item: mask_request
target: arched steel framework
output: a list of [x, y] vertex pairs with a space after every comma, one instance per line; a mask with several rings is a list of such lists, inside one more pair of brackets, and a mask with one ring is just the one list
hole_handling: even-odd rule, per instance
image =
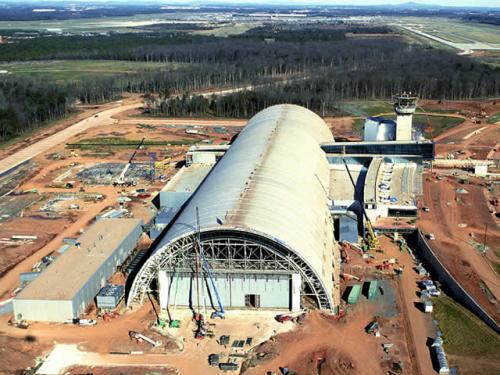
[[[241, 272], [270, 271], [291, 271], [299, 273], [304, 281], [301, 295], [312, 297], [320, 309], [333, 310], [332, 291], [327, 290], [325, 286], [306, 261], [282, 244], [261, 234], [238, 230], [213, 230], [201, 232], [201, 240], [206, 259], [215, 274], [219, 271]], [[195, 262], [193, 246], [195, 239], [195, 232], [176, 240], [160, 248], [145, 262], [134, 281], [129, 294], [128, 303], [129, 308], [142, 303], [146, 294], [152, 291], [151, 286], [161, 269], [173, 270], [175, 266], [181, 269], [191, 269]]]

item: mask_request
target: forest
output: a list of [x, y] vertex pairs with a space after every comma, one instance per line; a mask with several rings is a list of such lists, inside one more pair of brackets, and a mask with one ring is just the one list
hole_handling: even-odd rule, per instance
[[[387, 98], [401, 89], [411, 90], [426, 98], [451, 99], [468, 99], [478, 97], [498, 96], [500, 92], [500, 69], [480, 63], [466, 56], [458, 56], [453, 52], [410, 43], [386, 29], [349, 27], [343, 29], [306, 26], [302, 29], [270, 28], [252, 29], [241, 35], [228, 38], [190, 35], [181, 31], [128, 34], [114, 34], [110, 36], [56, 36], [35, 38], [1, 46], [0, 61], [82, 59], [146, 61], [178, 63], [179, 68], [148, 70], [102, 79], [90, 78], [82, 82], [45, 82], [35, 78], [20, 79], [6, 75], [0, 82], [0, 141], [4, 141], [72, 112], [75, 102], [90, 103], [104, 102], [119, 97], [123, 91], [146, 94], [149, 113], [156, 115], [189, 116], [248, 117], [269, 105], [286, 102], [303, 105], [322, 115], [335, 113], [338, 103], [343, 100]], [[219, 87], [231, 88], [252, 85], [254, 90], [218, 97], [204, 98], [191, 94], [200, 89]], [[346, 33], [366, 33], [387, 34], [374, 38], [346, 38]]]

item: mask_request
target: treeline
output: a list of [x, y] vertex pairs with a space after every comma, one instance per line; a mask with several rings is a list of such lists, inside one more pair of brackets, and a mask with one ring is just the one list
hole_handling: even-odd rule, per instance
[[310, 109], [323, 116], [337, 114], [339, 102], [345, 100], [389, 98], [395, 93], [404, 89], [419, 93], [421, 97], [447, 100], [470, 99], [477, 97], [498, 96], [500, 92], [500, 70], [477, 63], [470, 59], [441, 50], [412, 48], [391, 58], [370, 59], [364, 63], [360, 61], [355, 65], [345, 65], [330, 69], [321, 75], [281, 85], [277, 84], [258, 86], [253, 91], [245, 91], [223, 96], [204, 97], [200, 96], [187, 96], [171, 98], [164, 97], [159, 100], [149, 102], [149, 110], [153, 115], [166, 116], [207, 116], [248, 118], [268, 106], [283, 103], [291, 103], [300, 105]]
[[113, 82], [105, 81], [87, 82], [77, 85], [64, 85], [44, 82], [39, 80], [25, 79], [7, 79], [0, 80], [0, 143], [40, 127], [47, 123], [58, 119], [72, 112], [76, 101], [80, 101], [84, 103], [96, 103], [109, 101], [117, 98], [119, 93], [110, 86]]
[[[361, 38], [320, 41], [312, 30], [307, 28], [302, 42], [277, 40], [271, 43], [247, 37], [233, 38], [200, 37], [183, 34], [131, 34], [94, 37], [60, 37], [40, 38], [0, 46], [0, 60], [73, 59], [109, 59], [181, 63], [177, 67], [146, 71], [104, 78], [89, 78], [82, 82], [66, 83], [50, 83], [28, 78], [24, 79], [2, 78], [0, 89], [0, 140], [5, 140], [69, 113], [75, 102], [94, 103], [112, 100], [125, 91], [148, 94], [151, 113], [159, 115], [187, 116], [210, 115], [215, 116], [248, 117], [267, 106], [280, 103], [296, 103], [316, 111], [321, 115], [334, 113], [338, 102], [342, 100], [388, 98], [401, 89], [416, 91], [421, 97], [444, 99], [464, 99], [499, 95], [500, 70], [450, 52], [408, 43], [395, 35], [366, 39]], [[229, 88], [253, 85], [254, 90], [221, 97], [205, 98], [190, 95], [196, 90], [211, 88]], [[282, 30], [285, 34], [284, 39], [291, 37], [290, 30]]]

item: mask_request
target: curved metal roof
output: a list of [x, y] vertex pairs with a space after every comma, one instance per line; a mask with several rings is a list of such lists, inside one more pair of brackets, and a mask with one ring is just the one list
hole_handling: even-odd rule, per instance
[[205, 231], [235, 229], [259, 234], [284, 245], [303, 259], [317, 275], [330, 295], [332, 290], [332, 270], [333, 226], [328, 207], [329, 169], [325, 154], [320, 147], [320, 142], [334, 142], [333, 135], [323, 120], [311, 111], [299, 106], [286, 104], [273, 106], [261, 111], [251, 119], [222, 158], [215, 166], [193, 195], [183, 210], [162, 238], [152, 255], [178, 239], [196, 232], [196, 206], [199, 210], [200, 230]]

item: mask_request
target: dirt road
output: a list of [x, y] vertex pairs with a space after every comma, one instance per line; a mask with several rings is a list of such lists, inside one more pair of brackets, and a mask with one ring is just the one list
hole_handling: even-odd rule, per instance
[[436, 373], [432, 365], [431, 354], [427, 342], [430, 337], [434, 337], [432, 322], [432, 317], [419, 309], [416, 304], [420, 300], [417, 296], [418, 287], [417, 282], [419, 279], [417, 274], [413, 269], [414, 263], [409, 253], [401, 253], [398, 246], [393, 243], [386, 237], [381, 237], [381, 244], [387, 256], [397, 258], [399, 263], [405, 270], [398, 280], [398, 285], [402, 298], [402, 312], [409, 327], [409, 332], [407, 332], [410, 350], [413, 350], [415, 355], [417, 372], [421, 374], [431, 374]]
[[80, 121], [60, 131], [5, 158], [0, 161], [0, 174], [5, 172], [41, 153], [45, 152], [79, 133], [84, 131], [92, 127], [99, 126], [109, 125], [113, 124], [116, 120], [112, 118], [115, 114], [141, 106], [143, 104], [136, 99], [131, 102], [125, 100], [116, 102], [116, 105], [112, 108], [101, 111], [97, 114]]

